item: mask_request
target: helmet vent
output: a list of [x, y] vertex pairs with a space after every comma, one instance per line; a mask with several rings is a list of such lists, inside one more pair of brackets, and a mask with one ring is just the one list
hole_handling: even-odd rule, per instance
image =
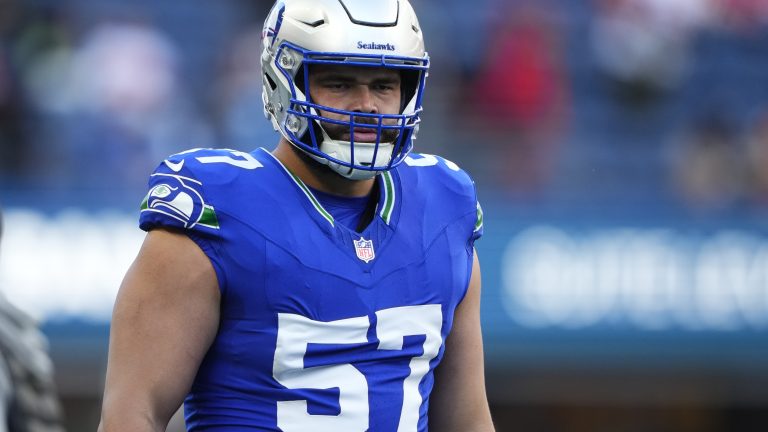
[[346, 12], [351, 22], [360, 25], [374, 27], [393, 27], [397, 25], [399, 18], [400, 6], [399, 1], [391, 2], [372, 2], [368, 0], [338, 0]]
[[277, 86], [272, 77], [267, 74], [262, 75], [264, 76], [265, 80], [272, 91], [275, 91], [277, 87]]
[[302, 21], [298, 21], [310, 27], [315, 28], [316, 28], [326, 23], [324, 19], [320, 19], [313, 22]]

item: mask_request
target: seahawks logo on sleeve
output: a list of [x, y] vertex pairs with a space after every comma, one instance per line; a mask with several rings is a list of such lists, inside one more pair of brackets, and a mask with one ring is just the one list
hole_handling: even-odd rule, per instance
[[200, 191], [203, 183], [193, 179], [176, 175], [156, 173], [151, 178], [152, 186], [141, 205], [141, 212], [152, 212], [162, 214], [176, 221], [184, 228], [190, 229], [197, 225], [219, 230], [219, 224], [213, 207], [206, 204]]

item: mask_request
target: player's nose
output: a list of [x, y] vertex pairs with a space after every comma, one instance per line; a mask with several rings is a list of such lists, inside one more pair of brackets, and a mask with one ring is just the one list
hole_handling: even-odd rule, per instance
[[378, 112], [377, 106], [371, 90], [367, 85], [360, 85], [356, 87], [355, 97], [356, 105], [353, 111], [365, 113], [372, 113], [374, 114]]

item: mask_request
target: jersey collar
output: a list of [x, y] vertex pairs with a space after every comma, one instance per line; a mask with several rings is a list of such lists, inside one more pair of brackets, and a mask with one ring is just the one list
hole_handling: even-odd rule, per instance
[[[397, 188], [394, 180], [392, 171], [384, 171], [378, 177], [380, 197], [377, 206], [377, 214], [388, 226], [392, 226], [393, 215], [397, 201]], [[262, 148], [263, 151], [268, 154], [296, 185], [303, 194], [314, 209], [331, 227], [335, 227], [335, 221], [333, 217], [322, 205], [305, 183], [270, 152]]]

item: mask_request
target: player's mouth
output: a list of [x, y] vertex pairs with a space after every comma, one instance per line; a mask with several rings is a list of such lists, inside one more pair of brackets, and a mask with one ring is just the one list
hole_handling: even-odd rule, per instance
[[378, 137], [377, 129], [356, 127], [353, 131], [354, 135], [350, 134], [350, 138], [354, 138], [354, 142], [376, 142]]
[[353, 127], [332, 123], [323, 123], [322, 125], [329, 137], [332, 139], [344, 141], [352, 141], [360, 143], [390, 143], [395, 141], [399, 134], [399, 130], [388, 127], [379, 127], [377, 122], [374, 120], [355, 118], [355, 124]]

